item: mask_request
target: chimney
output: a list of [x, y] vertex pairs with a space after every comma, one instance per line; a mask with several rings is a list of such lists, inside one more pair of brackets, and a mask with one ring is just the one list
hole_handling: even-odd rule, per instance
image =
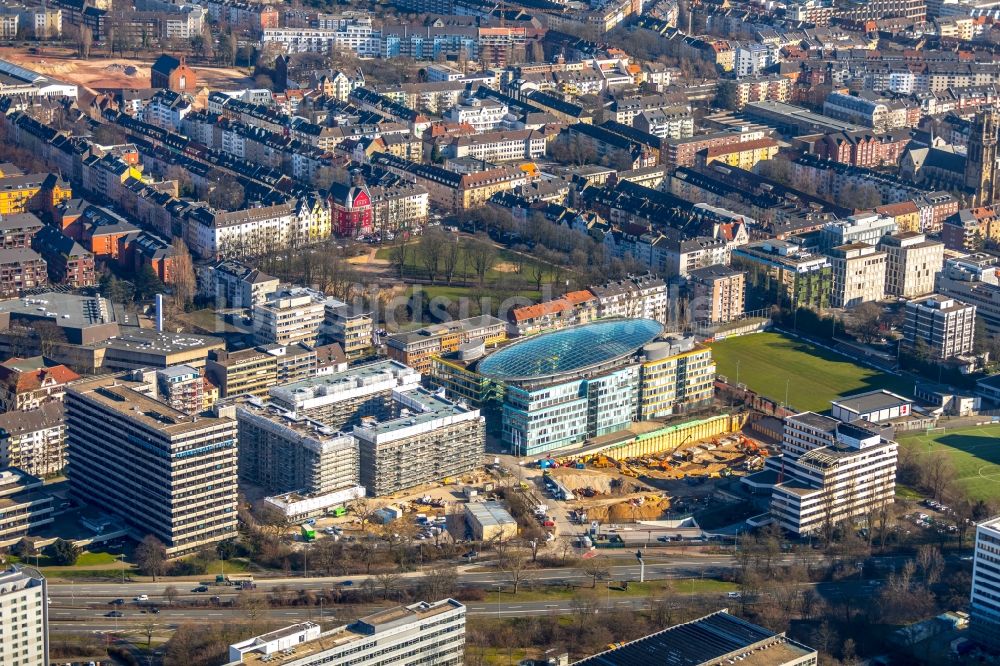
[[158, 332], [163, 332], [163, 294], [156, 294], [155, 299], [155, 330]]

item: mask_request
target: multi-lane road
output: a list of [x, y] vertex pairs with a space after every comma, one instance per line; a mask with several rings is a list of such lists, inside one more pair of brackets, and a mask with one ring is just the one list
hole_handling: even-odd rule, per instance
[[[198, 581], [165, 578], [157, 582], [97, 583], [73, 583], [51, 580], [49, 617], [54, 631], [108, 631], [124, 626], [142, 625], [152, 621], [162, 628], [200, 621], [245, 621], [249, 616], [249, 610], [228, 605], [240, 592], [232, 587], [208, 585], [208, 592], [195, 593]], [[497, 614], [504, 616], [559, 614], [575, 612], [573, 600], [556, 598], [543, 601], [519, 601], [509, 593], [495, 594], [497, 585], [509, 591], [509, 575], [482, 565], [460, 567], [459, 584], [487, 589], [486, 600], [467, 604], [470, 614]], [[735, 567], [735, 558], [723, 555], [676, 555], [669, 558], [649, 558], [645, 566], [645, 579], [716, 577]], [[351, 619], [366, 610], [356, 605], [279, 607], [254, 610], [258, 617], [291, 623], [306, 620], [338, 621]], [[349, 588], [361, 585], [367, 576], [258, 579], [255, 594], [264, 595], [277, 589], [321, 591], [337, 587]], [[529, 573], [534, 584], [553, 585], [565, 582], [587, 587], [592, 577], [579, 568], [536, 569]], [[600, 593], [607, 586], [599, 581], [596, 598], [600, 608], [638, 608], [649, 604], [649, 598], [633, 597], [622, 599]], [[609, 567], [611, 581], [638, 581], [641, 569], [634, 562]], [[141, 605], [131, 601], [144, 593], [161, 611], [157, 614], [142, 613]], [[177, 591], [176, 600], [181, 607], [171, 607], [164, 598], [164, 589], [172, 585]], [[842, 593], [843, 584], [819, 584], [818, 589], [826, 595]], [[776, 563], [786, 564], [804, 559], [823, 560], [823, 555], [808, 555], [780, 558]], [[107, 617], [108, 612], [118, 609], [124, 614], [122, 618]], [[404, 573], [403, 578], [420, 578], [421, 572]], [[111, 605], [112, 601], [120, 598], [126, 602], [122, 607]], [[886, 565], [900, 558], [878, 558]], [[188, 605], [196, 599], [206, 605]], [[720, 605], [727, 602], [720, 594]]]

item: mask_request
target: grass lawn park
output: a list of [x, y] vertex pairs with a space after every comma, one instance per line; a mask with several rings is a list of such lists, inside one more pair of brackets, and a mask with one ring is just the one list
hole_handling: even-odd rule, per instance
[[913, 381], [857, 364], [847, 357], [802, 340], [770, 332], [731, 338], [711, 344], [719, 375], [724, 375], [731, 382], [739, 381], [758, 393], [782, 403], [787, 393], [788, 404], [795, 410], [824, 412], [830, 409], [830, 401], [840, 396], [883, 388], [905, 395], [912, 395]]
[[901, 434], [897, 437], [899, 444], [923, 456], [942, 450], [947, 452], [956, 470], [957, 480], [972, 499], [1000, 499], [1000, 425], [988, 425], [957, 430], [941, 430], [935, 429], [928, 433], [921, 431], [914, 433]]

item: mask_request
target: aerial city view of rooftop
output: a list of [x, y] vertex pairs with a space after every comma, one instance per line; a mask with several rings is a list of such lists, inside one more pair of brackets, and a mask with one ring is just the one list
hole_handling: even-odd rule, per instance
[[1000, 661], [1000, 0], [0, 0], [0, 666], [952, 666]]

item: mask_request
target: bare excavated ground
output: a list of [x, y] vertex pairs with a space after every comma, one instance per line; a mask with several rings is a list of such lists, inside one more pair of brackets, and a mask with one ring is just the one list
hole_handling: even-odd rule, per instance
[[[54, 48], [40, 47], [37, 53], [28, 53], [24, 48], [1, 47], [0, 57], [37, 72], [86, 87], [92, 91], [105, 88], [148, 88], [150, 84], [150, 68], [153, 60], [142, 59], [95, 57], [85, 60], [77, 57], [75, 51], [65, 48]], [[205, 67], [194, 65], [200, 86], [218, 89], [245, 87], [252, 84], [252, 79], [239, 69], [226, 67]]]

